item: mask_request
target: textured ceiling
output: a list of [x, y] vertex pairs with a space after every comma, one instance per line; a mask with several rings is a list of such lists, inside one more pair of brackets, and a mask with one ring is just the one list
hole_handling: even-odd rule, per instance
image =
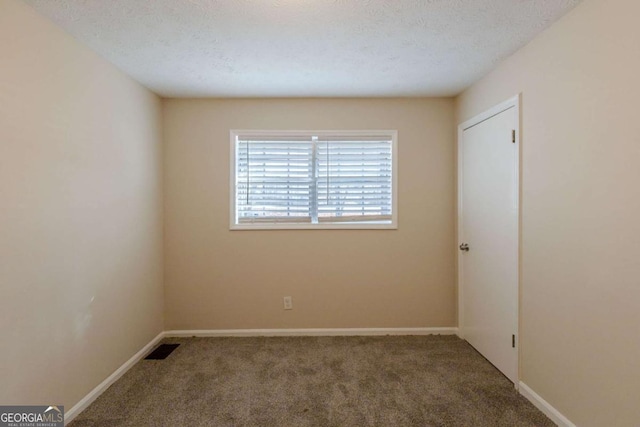
[[581, 0], [23, 0], [154, 92], [167, 97], [236, 97], [341, 96], [452, 96], [467, 87], [577, 4]]

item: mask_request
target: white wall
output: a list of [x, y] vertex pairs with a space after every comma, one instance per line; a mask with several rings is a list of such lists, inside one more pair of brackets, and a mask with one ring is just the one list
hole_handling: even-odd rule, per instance
[[[454, 169], [453, 99], [248, 99], [244, 100], [165, 100], [164, 105], [164, 129], [166, 153], [165, 257], [166, 329], [445, 327], [455, 326]], [[335, 129], [398, 129], [398, 180], [399, 226], [397, 230], [301, 230], [229, 231], [229, 213], [230, 129]], [[293, 296], [294, 310], [284, 312], [282, 299], [286, 295]]]
[[163, 330], [162, 245], [162, 169], [160, 100], [18, 0], [1, 0], [0, 5], [0, 333], [0, 404], [64, 404], [67, 410]]
[[521, 319], [521, 377], [525, 383], [579, 426], [640, 426], [640, 260], [640, 121], [638, 117], [640, 94], [640, 25], [640, 3], [634, 0], [585, 0], [583, 3], [461, 95], [457, 101], [458, 123], [522, 91], [522, 195], [523, 199]]

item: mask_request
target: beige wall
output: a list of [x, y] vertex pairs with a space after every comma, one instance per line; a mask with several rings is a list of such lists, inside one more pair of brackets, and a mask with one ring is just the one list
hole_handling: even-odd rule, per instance
[[582, 4], [460, 96], [457, 103], [458, 122], [462, 121], [519, 92], [523, 92], [523, 192], [523, 249], [521, 307], [522, 380], [576, 424], [582, 426], [638, 426], [640, 422], [640, 341], [638, 333], [640, 310], [640, 127], [638, 103], [640, 99], [640, 55], [638, 50], [640, 5], [636, 0], [585, 0]]
[[160, 100], [19, 1], [1, 0], [0, 5], [0, 200], [0, 404], [64, 404], [68, 410], [163, 329], [161, 154]]
[[[165, 166], [165, 261], [166, 329], [307, 328], [418, 327], [455, 326], [455, 288], [453, 236], [454, 218], [454, 148], [453, 99], [359, 99], [281, 99], [277, 100], [168, 100], [164, 102]], [[329, 230], [229, 231], [229, 129], [397, 129], [399, 133], [399, 230]], [[282, 299], [286, 294], [293, 297], [294, 309], [283, 311]]]

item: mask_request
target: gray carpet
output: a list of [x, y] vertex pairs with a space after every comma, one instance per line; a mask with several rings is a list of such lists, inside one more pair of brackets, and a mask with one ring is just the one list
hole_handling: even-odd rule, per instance
[[455, 336], [387, 336], [379, 337], [204, 338], [164, 339], [164, 343], [181, 343], [166, 360], [142, 360], [113, 385], [71, 423], [72, 427], [95, 426], [381, 426], [548, 426], [555, 425], [516, 391], [511, 383], [469, 345]]

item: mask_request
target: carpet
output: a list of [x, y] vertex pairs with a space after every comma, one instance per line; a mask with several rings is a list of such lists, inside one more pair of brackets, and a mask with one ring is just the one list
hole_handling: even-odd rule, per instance
[[512, 383], [467, 343], [455, 336], [385, 336], [381, 337], [263, 337], [241, 338], [166, 338], [161, 342], [182, 344], [165, 360], [141, 360], [71, 422], [70, 427], [127, 426], [378, 426], [552, 426], [556, 425], [516, 391]]

